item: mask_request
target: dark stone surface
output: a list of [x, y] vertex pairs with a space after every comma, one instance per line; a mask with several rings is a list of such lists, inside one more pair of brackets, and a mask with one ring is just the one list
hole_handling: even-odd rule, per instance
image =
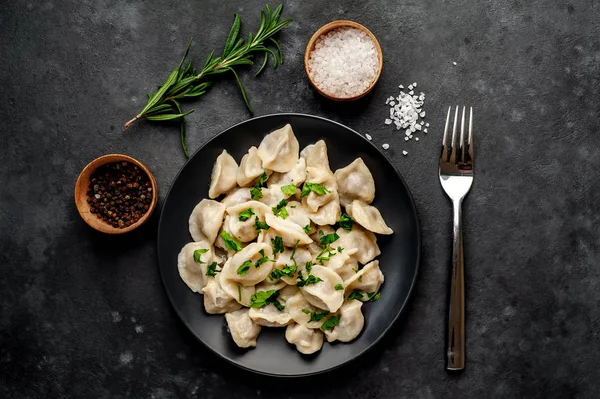
[[[304, 112], [333, 118], [392, 147], [385, 153], [402, 172], [414, 195], [422, 222], [424, 249], [421, 273], [414, 296], [400, 322], [378, 348], [350, 368], [330, 375], [331, 381], [279, 382], [248, 375], [223, 363], [194, 340], [176, 318], [168, 302], [158, 272], [155, 246], [158, 212], [142, 230], [124, 237], [108, 237], [92, 231], [77, 215], [72, 196], [76, 177], [87, 162], [104, 153], [122, 152], [140, 159], [155, 173], [162, 201], [174, 176], [185, 161], [178, 146], [177, 128], [141, 122], [124, 135], [120, 126], [144, 105], [145, 94], [163, 80], [178, 60], [190, 35], [197, 39], [191, 53], [198, 64], [212, 48], [221, 48], [234, 12], [241, 12], [246, 29], [255, 29], [261, 1], [198, 2], [119, 1], [16, 1], [4, 4], [0, 16], [0, 132], [0, 229], [0, 398], [74, 397], [79, 398], [310, 398], [557, 397], [600, 397], [600, 294], [598, 204], [600, 157], [598, 146], [600, 35], [597, 1], [421, 1], [413, 2], [367, 1], [288, 2], [284, 14], [297, 20], [280, 36], [287, 63], [255, 80], [251, 71], [242, 72], [256, 115], [285, 111]], [[468, 368], [461, 376], [448, 375], [444, 370], [443, 346], [447, 269], [450, 247], [450, 206], [437, 181], [438, 146], [446, 107], [459, 102], [476, 106], [477, 164], [475, 183], [465, 205], [468, 322]], [[356, 104], [336, 104], [323, 100], [310, 87], [303, 73], [302, 56], [307, 39], [320, 25], [340, 17], [364, 23], [378, 36], [385, 55], [385, 68], [374, 93]], [[193, 150], [226, 127], [248, 118], [235, 83], [226, 79], [193, 105], [197, 110], [189, 119], [189, 145]], [[397, 85], [416, 81], [425, 93], [430, 134], [408, 144], [384, 123], [386, 97], [397, 93]]]

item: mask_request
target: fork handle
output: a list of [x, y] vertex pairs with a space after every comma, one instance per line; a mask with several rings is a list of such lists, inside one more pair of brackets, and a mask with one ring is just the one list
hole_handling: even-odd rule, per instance
[[450, 289], [449, 316], [448, 320], [447, 343], [447, 370], [463, 370], [465, 366], [465, 305], [464, 294], [465, 290], [464, 277], [464, 267], [463, 244], [461, 200], [453, 201], [453, 232], [452, 271]]

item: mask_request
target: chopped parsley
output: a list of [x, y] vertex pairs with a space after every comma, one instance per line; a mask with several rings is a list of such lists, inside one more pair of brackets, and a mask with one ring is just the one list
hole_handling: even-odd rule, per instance
[[373, 302], [378, 300], [380, 298], [381, 294], [380, 292], [374, 293], [376, 292], [368, 292], [367, 295], [369, 299], [369, 301]]
[[245, 260], [247, 261], [243, 262], [237, 270], [237, 274], [241, 276], [245, 276], [247, 272], [253, 264], [250, 260]]
[[272, 304], [280, 311], [284, 309], [284, 307], [277, 299], [279, 292], [278, 290], [270, 290], [268, 291], [261, 291], [257, 292], [251, 296], [251, 302], [250, 307], [255, 308], [259, 308], [269, 305], [267, 304]]
[[358, 282], [360, 282], [362, 283], [362, 276], [363, 278], [362, 274], [360, 277], [359, 275]]
[[208, 267], [207, 269], [206, 276], [208, 276], [215, 277], [218, 270], [216, 270], [217, 264], [216, 262], [212, 262]]
[[299, 240], [298, 240], [295, 245], [291, 254], [290, 257], [293, 262], [293, 264], [297, 269], [297, 264], [295, 258], [295, 254], [297, 250], [299, 244]]
[[281, 191], [287, 196], [290, 196], [295, 194], [297, 188], [295, 184], [289, 184], [291, 185], [286, 185], [281, 187]]
[[340, 246], [337, 247], [337, 252], [340, 253], [344, 252], [343, 251], [343, 248]]
[[277, 206], [272, 208], [272, 210], [275, 216], [281, 217], [282, 219], [286, 219], [289, 215], [285, 207], [287, 205], [287, 201], [283, 198], [277, 205]]
[[274, 259], [269, 259], [269, 258], [265, 256], [265, 254], [264, 250], [260, 250], [259, 253], [261, 256], [255, 263], [255, 267], [258, 268], [263, 264], [267, 262], [274, 262]]
[[262, 189], [261, 187], [265, 184], [268, 178], [268, 176], [264, 170], [257, 182], [254, 186], [250, 191], [252, 201], [253, 200], [257, 200], [263, 198]]
[[242, 249], [241, 242], [240, 240], [235, 240], [227, 231], [223, 230], [220, 235], [223, 238], [226, 248], [237, 252], [241, 250]]
[[269, 278], [272, 280], [276, 280], [281, 278], [283, 276], [289, 277], [293, 277], [297, 269], [297, 267], [293, 265], [286, 265], [284, 268], [280, 269], [275, 269], [269, 274]]
[[275, 254], [279, 252], [279, 253], [283, 253], [284, 252], [284, 248], [282, 238], [283, 237], [277, 236], [275, 238], [271, 239], [271, 241], [273, 248], [273, 253]]
[[354, 221], [350, 216], [345, 213], [343, 214], [342, 214], [338, 223], [340, 227], [348, 231], [351, 231], [354, 223]]
[[301, 193], [301, 197], [304, 197], [310, 194], [310, 192], [313, 192], [319, 195], [324, 195], [331, 192], [324, 186], [325, 185], [315, 183], [307, 182], [305, 182], [302, 189]]
[[339, 317], [334, 315], [334, 316], [329, 317], [322, 325], [320, 329], [323, 331], [331, 330], [338, 325], [339, 325]]
[[342, 284], [338, 284], [334, 286], [335, 290], [344, 290], [344, 288]]
[[359, 269], [357, 267], [356, 269], [354, 268], [351, 269], [356, 273], [358, 273]]
[[199, 250], [195, 250], [193, 254], [193, 258], [195, 262], [200, 264], [207, 263], [201, 260], [201, 255], [209, 251], [207, 250], [209, 249], [197, 249]]
[[325, 247], [329, 245], [339, 239], [339, 235], [335, 232], [330, 234], [322, 236], [320, 239], [320, 243], [321, 247]]
[[237, 284], [238, 290], [238, 300], [241, 301], [242, 299], [241, 289], [241, 285], [239, 283]]
[[244, 221], [248, 220], [251, 216], [255, 214], [253, 208], [249, 208], [249, 209], [239, 213], [239, 221]]
[[303, 279], [301, 273], [299, 273], [299, 278], [300, 280], [296, 283], [297, 287], [302, 287], [318, 283], [319, 282], [324, 281], [321, 279], [313, 275], [308, 275], [307, 279]]
[[267, 223], [259, 221], [258, 216], [255, 219], [254, 227], [256, 231], [260, 233], [262, 229], [263, 230], [268, 230], [270, 227]]
[[308, 309], [304, 308], [303, 307], [302, 312], [306, 314], [310, 314], [312, 312]]
[[296, 205], [291, 205], [290, 208], [295, 209], [296, 207]]
[[333, 251], [330, 247], [326, 247], [317, 255], [316, 259], [322, 264], [322, 262], [330, 260], [330, 258], [336, 255], [337, 253]]
[[302, 308], [302, 312], [308, 315], [310, 315], [310, 319], [309, 322], [318, 322], [322, 320], [323, 318], [329, 314], [329, 311], [325, 310], [321, 312], [313, 312], [308, 309], [304, 308], [303, 310]]
[[309, 262], [306, 262], [305, 266], [306, 272], [310, 274], [312, 267], [312, 262], [308, 261]]
[[360, 291], [356, 290], [353, 290], [351, 294], [348, 296], [348, 300], [356, 299], [359, 300], [363, 299], [363, 295]]
[[310, 232], [312, 228], [310, 224], [307, 224], [307, 225], [303, 227], [304, 232], [307, 234]]

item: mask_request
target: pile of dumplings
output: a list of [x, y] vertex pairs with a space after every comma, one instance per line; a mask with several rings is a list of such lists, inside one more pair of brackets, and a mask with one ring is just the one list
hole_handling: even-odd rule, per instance
[[330, 169], [326, 143], [322, 140], [308, 146], [300, 152], [297, 138], [289, 124], [266, 135], [258, 147], [251, 147], [238, 164], [225, 150], [218, 156], [213, 170], [208, 194], [211, 199], [202, 199], [194, 208], [189, 219], [189, 230], [193, 241], [185, 245], [178, 256], [178, 267], [181, 278], [192, 291], [203, 295], [205, 311], [210, 314], [224, 314], [232, 338], [240, 348], [254, 347], [262, 327], [286, 327], [285, 338], [303, 354], [311, 354], [321, 350], [324, 340], [350, 342], [358, 336], [364, 327], [363, 302], [378, 300], [384, 277], [376, 258], [380, 253], [375, 234], [393, 234], [378, 210], [370, 204], [376, 195], [373, 176], [361, 158], [334, 172]]

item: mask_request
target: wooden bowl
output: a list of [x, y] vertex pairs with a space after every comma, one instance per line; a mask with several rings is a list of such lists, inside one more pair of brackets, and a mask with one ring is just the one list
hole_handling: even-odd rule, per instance
[[[109, 234], [122, 234], [132, 231], [146, 222], [156, 208], [158, 195], [156, 182], [153, 176], [146, 166], [134, 158], [120, 154], [108, 154], [95, 159], [84, 168], [77, 179], [74, 192], [76, 205], [80, 215], [87, 224], [98, 231]], [[99, 167], [109, 163], [120, 162], [122, 161], [129, 162], [139, 167], [148, 177], [151, 183], [152, 189], [152, 202], [147, 212], [136, 222], [124, 228], [116, 228], [106, 222], [90, 212], [90, 206], [87, 201], [88, 197], [87, 192], [89, 188], [91, 174]]]
[[[337, 101], [352, 101], [362, 97], [371, 91], [379, 79], [383, 65], [383, 54], [379, 43], [373, 33], [361, 24], [347, 20], [336, 20], [325, 25], [315, 32], [307, 44], [304, 56], [304, 67], [309, 80], [314, 88], [322, 95], [330, 99]], [[356, 28], [364, 32], [373, 40], [378, 54], [379, 62], [379, 66], [377, 74], [371, 85], [362, 93], [352, 97], [336, 97], [322, 91], [313, 80], [309, 71], [308, 64], [310, 53], [314, 50], [316, 42], [318, 38], [334, 29], [342, 28], [345, 27], [349, 27]]]

